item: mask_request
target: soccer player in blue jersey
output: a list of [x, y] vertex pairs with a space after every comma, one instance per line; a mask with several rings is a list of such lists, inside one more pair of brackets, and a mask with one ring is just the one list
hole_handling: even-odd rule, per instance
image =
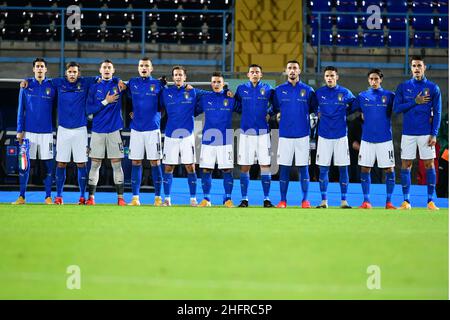
[[286, 71], [288, 78], [287, 82], [276, 87], [273, 98], [273, 112], [280, 113], [279, 134], [279, 140], [277, 157], [280, 168], [280, 182], [281, 200], [276, 208], [286, 208], [287, 204], [287, 196], [289, 181], [289, 174], [295, 154], [295, 166], [299, 167], [300, 178], [303, 195], [301, 206], [303, 208], [311, 208], [310, 202], [307, 200], [309, 185], [309, 174], [308, 167], [310, 159], [310, 143], [309, 139], [310, 133], [310, 113], [317, 113], [317, 100], [314, 90], [309, 86], [300, 81], [300, 77], [301, 69], [298, 61], [293, 60], [287, 62]]
[[160, 123], [161, 118], [160, 105], [160, 101], [163, 88], [161, 82], [157, 79], [152, 78], [151, 74], [153, 70], [153, 66], [151, 61], [148, 57], [144, 57], [139, 62], [138, 67], [139, 77], [131, 78], [128, 83], [127, 94], [131, 98], [133, 107], [132, 111], [133, 115], [131, 123], [130, 146], [130, 150], [129, 157], [132, 161], [132, 166], [131, 181], [133, 197], [129, 205], [140, 206], [139, 191], [142, 179], [142, 163], [145, 153], [151, 165], [153, 182], [155, 189], [155, 193], [154, 206], [162, 206], [161, 192], [162, 178], [161, 159], [162, 157]]
[[212, 178], [212, 172], [217, 162], [219, 168], [223, 173], [224, 196], [223, 203], [226, 207], [233, 207], [231, 196], [233, 184], [232, 170], [234, 166], [233, 145], [233, 131], [231, 126], [232, 114], [235, 109], [235, 100], [227, 95], [224, 91], [224, 79], [222, 73], [214, 72], [211, 78], [211, 86], [214, 91], [203, 95], [199, 99], [196, 110], [196, 115], [204, 112], [205, 118], [202, 139], [201, 153], [200, 158], [200, 166], [203, 170], [202, 177], [202, 185], [204, 198], [199, 205], [201, 207], [207, 207], [211, 206], [211, 199], [210, 195]]
[[269, 196], [271, 180], [271, 173], [270, 169], [271, 159], [271, 145], [269, 128], [267, 121], [267, 117], [270, 112], [270, 103], [273, 93], [273, 88], [269, 85], [261, 81], [263, 76], [262, 67], [256, 64], [251, 64], [247, 76], [249, 81], [238, 86], [235, 94], [235, 98], [237, 103], [237, 110], [242, 114], [241, 119], [241, 133], [239, 138], [238, 163], [241, 167], [240, 182], [242, 199], [238, 207], [248, 207], [249, 203], [247, 192], [250, 179], [249, 171], [252, 165], [258, 162], [261, 170], [261, 179], [264, 195], [263, 207], [274, 207], [270, 200]]
[[360, 93], [352, 104], [352, 112], [358, 111], [362, 113], [363, 120], [362, 131], [362, 136], [358, 159], [358, 163], [361, 167], [361, 184], [364, 197], [364, 200], [360, 208], [364, 209], [368, 209], [372, 208], [370, 200], [371, 169], [376, 161], [379, 168], [384, 168], [386, 176], [386, 191], [387, 195], [385, 209], [397, 209], [391, 202], [391, 198], [395, 185], [395, 173], [394, 169], [395, 165], [394, 150], [392, 139], [392, 133], [391, 118], [393, 109], [394, 93], [382, 88], [383, 74], [380, 69], [373, 69], [368, 72], [369, 89]]
[[[46, 78], [47, 68], [47, 64], [45, 60], [41, 58], [36, 58], [33, 62], [33, 66], [34, 78], [30, 79], [27, 88], [20, 88], [17, 121], [17, 139], [21, 145], [24, 139], [28, 139], [30, 144], [29, 155], [30, 159], [34, 160], [38, 158], [45, 163], [46, 172], [44, 181], [45, 189], [45, 204], [53, 204], [51, 196], [52, 177], [53, 167], [53, 134], [52, 117], [56, 99], [56, 91], [50, 80]], [[17, 200], [11, 204], [25, 204], [25, 196], [27, 183], [29, 178], [30, 166], [28, 165], [25, 171], [19, 173], [20, 194]]]
[[195, 138], [193, 134], [195, 109], [198, 97], [202, 91], [194, 88], [188, 91], [185, 84], [187, 75], [185, 67], [175, 65], [172, 69], [172, 75], [174, 84], [164, 89], [162, 95], [162, 107], [166, 112], [168, 119], [165, 130], [165, 135], [163, 153], [164, 172], [163, 177], [163, 184], [165, 196], [163, 206], [171, 206], [171, 199], [170, 195], [173, 176], [173, 172], [175, 165], [184, 164], [188, 174], [188, 181], [190, 193], [190, 206], [197, 206], [196, 194], [197, 182], [197, 176], [195, 170], [196, 155], [195, 152]]
[[109, 60], [104, 60], [100, 66], [101, 81], [95, 84], [90, 87], [87, 105], [87, 113], [93, 115], [92, 126], [92, 130], [89, 154], [91, 158], [91, 168], [89, 174], [88, 191], [89, 189], [89, 198], [86, 202], [87, 205], [95, 205], [95, 192], [99, 177], [99, 173], [102, 161], [105, 156], [105, 149], [109, 160], [110, 158], [113, 171], [113, 177], [118, 196], [118, 205], [123, 206], [126, 204], [123, 198], [124, 188], [124, 177], [121, 162], [124, 155], [124, 151], [120, 131], [123, 127], [121, 95], [125, 92], [120, 90], [117, 83], [112, 78], [115, 71], [113, 63]]
[[419, 156], [424, 162], [427, 174], [428, 194], [428, 209], [435, 210], [439, 209], [435, 204], [433, 200], [436, 182], [436, 174], [434, 165], [436, 137], [440, 126], [442, 104], [440, 89], [438, 85], [432, 82], [425, 77], [426, 66], [422, 57], [418, 56], [412, 56], [410, 65], [412, 73], [412, 78], [400, 84], [397, 88], [394, 103], [394, 112], [398, 114], [403, 112], [403, 127], [401, 143], [401, 157], [402, 161], [401, 180], [404, 200], [399, 209], [406, 210], [411, 209], [410, 198], [411, 172], [412, 162], [416, 157], [417, 148], [419, 151]]
[[328, 208], [327, 193], [327, 189], [329, 180], [328, 175], [332, 157], [334, 160], [334, 165], [339, 167], [339, 180], [341, 191], [341, 208], [351, 208], [347, 201], [347, 190], [349, 181], [348, 170], [347, 168], [350, 163], [346, 118], [348, 112], [355, 97], [348, 89], [337, 84], [339, 77], [337, 68], [333, 66], [329, 66], [324, 69], [324, 78], [326, 85], [316, 90], [316, 94], [318, 102], [318, 113], [319, 117], [318, 132], [318, 141], [316, 159], [316, 163], [320, 168], [319, 180], [322, 202], [317, 208]]

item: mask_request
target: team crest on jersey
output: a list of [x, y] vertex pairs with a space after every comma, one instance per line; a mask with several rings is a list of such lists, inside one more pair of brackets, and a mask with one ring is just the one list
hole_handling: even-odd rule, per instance
[[429, 95], [430, 90], [428, 89], [430, 88], [424, 88], [423, 93], [425, 95]]
[[184, 97], [186, 100], [190, 98], [188, 97], [190, 97], [189, 92], [184, 92]]
[[382, 96], [382, 102], [383, 104], [387, 103], [387, 96]]
[[338, 95], [338, 101], [341, 101], [339, 102], [343, 101], [343, 95], [344, 94], [340, 93]]
[[152, 84], [150, 86], [150, 91], [153, 92], [155, 91], [155, 86], [156, 85]]
[[226, 108], [227, 107], [229, 103], [229, 100], [228, 99], [224, 99], [223, 104]]
[[79, 90], [81, 90], [81, 83], [78, 83], [77, 88]]
[[265, 96], [263, 95], [265, 95], [265, 90], [266, 89], [262, 88], [260, 90], [261, 95]]
[[113, 89], [113, 94], [117, 94], [118, 92], [118, 90], [115, 86]]
[[46, 88], [46, 94], [49, 95], [50, 95], [51, 91], [51, 89], [50, 88]]
[[301, 97], [304, 97], [306, 94], [306, 90], [304, 89], [302, 89], [300, 93]]

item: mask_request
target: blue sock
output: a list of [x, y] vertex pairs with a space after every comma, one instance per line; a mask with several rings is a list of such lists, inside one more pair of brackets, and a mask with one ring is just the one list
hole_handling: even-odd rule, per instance
[[132, 192], [133, 196], [139, 196], [140, 189], [142, 178], [142, 166], [140, 165], [132, 165], [131, 176], [131, 184]]
[[46, 174], [44, 180], [45, 190], [46, 194], [46, 198], [49, 197], [51, 197], [52, 179], [53, 171], [53, 159], [49, 159], [51, 160], [44, 160], [45, 165], [46, 169]]
[[268, 200], [269, 199], [269, 195], [271, 182], [271, 173], [269, 172], [261, 172], [261, 182], [263, 190], [264, 196], [264, 200]]
[[302, 201], [306, 201], [308, 196], [308, 192], [310, 179], [309, 173], [308, 166], [301, 166], [299, 169], [301, 185], [303, 196]]
[[339, 180], [341, 192], [341, 200], [346, 200], [347, 196], [347, 191], [348, 187], [349, 179], [348, 173], [347, 166], [340, 166], [339, 169]]
[[192, 198], [196, 197], [197, 181], [197, 176], [195, 172], [193, 173], [189, 173], [188, 176], [188, 181], [190, 193], [191, 198]]
[[202, 186], [204, 197], [207, 201], [210, 201], [210, 194], [212, 183], [212, 173], [203, 171], [202, 174]]
[[404, 197], [404, 201], [410, 202], [410, 189], [411, 181], [410, 170], [408, 169], [401, 169], [401, 177], [402, 189]]
[[62, 194], [65, 181], [66, 177], [66, 169], [65, 167], [61, 168], [62, 167], [57, 167], [56, 170], [56, 179], [57, 193], [57, 197], [62, 197]]
[[78, 181], [80, 192], [80, 197], [81, 197], [85, 198], [85, 194], [87, 178], [87, 171], [86, 166], [82, 167], [78, 167]]
[[329, 181], [328, 173], [329, 171], [329, 167], [327, 166], [320, 166], [319, 181], [320, 188], [322, 200], [327, 200], [327, 189]]
[[173, 178], [173, 174], [171, 173], [164, 173], [163, 177], [163, 181], [164, 191], [165, 197], [170, 197], [171, 187]]
[[387, 172], [386, 175], [386, 191], [387, 195], [386, 202], [391, 202], [391, 199], [392, 195], [395, 185], [395, 172]]
[[289, 166], [280, 165], [280, 174], [279, 181], [280, 185], [281, 201], [287, 201], [287, 196], [288, 188], [289, 184], [290, 172], [291, 167]]
[[369, 172], [361, 172], [360, 175], [360, 179], [363, 193], [364, 197], [364, 202], [370, 202], [370, 198], [369, 196], [370, 192], [371, 178], [371, 173]]
[[433, 197], [435, 189], [436, 181], [436, 173], [435, 168], [431, 168], [426, 170], [427, 177], [428, 193], [428, 202], [433, 201]]
[[225, 193], [224, 201], [231, 200], [231, 196], [233, 187], [233, 182], [234, 182], [231, 170], [230, 172], [223, 172], [223, 181]]
[[247, 194], [250, 177], [249, 173], [242, 173], [241, 171], [240, 177], [241, 191], [242, 199], [244, 200], [248, 200]]
[[25, 196], [27, 185], [29, 179], [30, 167], [30, 162], [28, 162], [29, 164], [27, 170], [23, 172], [24, 171], [19, 171], [19, 175], [20, 191], [20, 196], [24, 198], [25, 198]]
[[162, 175], [162, 169], [161, 165], [156, 165], [158, 166], [153, 166], [151, 167], [152, 173], [152, 179], [155, 190], [155, 196], [161, 196]]

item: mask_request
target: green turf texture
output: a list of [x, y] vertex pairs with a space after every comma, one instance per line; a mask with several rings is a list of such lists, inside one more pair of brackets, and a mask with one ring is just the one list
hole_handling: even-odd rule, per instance
[[[0, 299], [448, 299], [448, 209], [435, 212], [420, 209], [404, 212], [379, 209], [366, 210], [318, 209], [266, 209], [254, 207], [229, 209], [220, 207], [204, 208], [177, 207], [157, 208], [149, 206], [125, 207], [98, 205], [94, 207], [29, 205], [22, 206], [0, 205]], [[69, 290], [66, 286], [68, 265], [78, 265], [81, 270], [81, 290]], [[366, 283], [369, 276], [366, 269], [371, 265], [378, 265], [381, 271], [381, 290], [369, 290]]]

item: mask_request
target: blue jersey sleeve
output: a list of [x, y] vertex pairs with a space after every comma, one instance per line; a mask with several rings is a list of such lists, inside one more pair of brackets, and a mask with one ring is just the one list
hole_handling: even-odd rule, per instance
[[201, 96], [197, 101], [194, 112], [194, 117], [198, 116], [199, 115], [204, 112], [203, 105], [203, 100]]
[[277, 93], [275, 90], [271, 100], [272, 104], [272, 109], [274, 114], [276, 114], [280, 112], [280, 107], [278, 99]]
[[25, 93], [25, 89], [23, 88], [21, 88], [19, 94], [18, 108], [17, 121], [17, 132], [23, 132], [24, 130], [24, 122], [25, 106], [26, 100]]
[[100, 111], [105, 107], [101, 102], [96, 99], [96, 95], [97, 85], [96, 87], [95, 85], [90, 87], [88, 97], [86, 104], [86, 108], [87, 114], [94, 114], [94, 115]]
[[84, 80], [87, 87], [88, 88], [97, 82], [100, 77], [98, 76], [94, 76], [92, 77], [83, 77], [83, 81]]
[[316, 94], [314, 90], [311, 90], [309, 96], [308, 102], [309, 108], [309, 112], [314, 114], [317, 115], [318, 111], [318, 102]]
[[405, 101], [404, 97], [403, 96], [403, 84], [400, 84], [397, 88], [395, 95], [395, 97], [393, 107], [395, 113], [397, 114], [402, 113], [407, 111], [416, 105], [415, 100], [409, 101]]
[[358, 112], [356, 111], [362, 112], [362, 109], [360, 104], [361, 96], [362, 95], [358, 95], [353, 102], [351, 108], [350, 113], [351, 113]]
[[354, 102], [356, 98], [355, 97], [351, 91], [349, 90], [347, 90], [346, 99], [345, 101], [347, 106], [347, 111], [349, 112], [351, 110], [353, 102]]
[[63, 84], [64, 78], [54, 78], [50, 79], [50, 80], [53, 87], [57, 88], [61, 86]]
[[275, 95], [275, 91], [274, 89], [270, 87], [270, 92], [268, 102], [268, 114], [272, 117], [276, 115], [276, 111], [275, 113], [272, 101], [273, 103], [273, 96]]
[[394, 103], [395, 98], [395, 94], [393, 92], [390, 96], [389, 101], [387, 107], [387, 116], [390, 118], [392, 116]]
[[239, 93], [239, 89], [238, 87], [234, 96], [235, 102], [234, 111], [240, 114], [242, 113], [242, 101], [241, 97]]
[[431, 135], [433, 136], [437, 136], [439, 130], [441, 118], [442, 102], [441, 93], [440, 89], [436, 84], [434, 93], [432, 97], [432, 108], [433, 112], [432, 129]]

